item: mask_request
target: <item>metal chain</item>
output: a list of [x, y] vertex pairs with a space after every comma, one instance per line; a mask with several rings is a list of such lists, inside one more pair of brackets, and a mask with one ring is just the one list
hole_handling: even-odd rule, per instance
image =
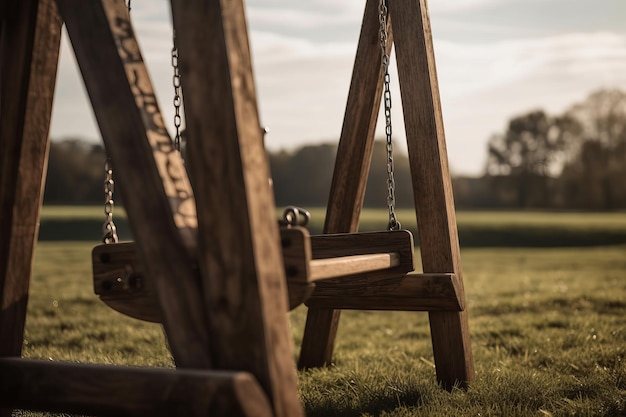
[[393, 151], [392, 132], [391, 109], [392, 105], [391, 98], [389, 69], [390, 57], [387, 51], [388, 37], [387, 30], [388, 10], [386, 0], [380, 0], [379, 7], [380, 38], [382, 71], [384, 75], [384, 93], [383, 97], [384, 103], [385, 126], [387, 159], [387, 203], [389, 214], [388, 230], [399, 230], [401, 226], [400, 222], [397, 220], [395, 212], [395, 190], [394, 167]]
[[113, 221], [113, 214], [114, 204], [113, 195], [114, 187], [113, 172], [110, 158], [107, 158], [104, 169], [105, 171], [104, 190], [105, 194], [105, 200], [104, 211], [106, 218], [105, 222], [103, 225], [103, 243], [107, 244], [118, 243], [117, 229]]
[[[104, 244], [118, 243], [119, 239], [118, 240], [117, 229], [113, 220], [113, 215], [114, 203], [113, 196], [114, 188], [113, 171], [110, 157], [107, 156], [104, 166], [105, 175], [104, 184], [105, 201], [104, 208], [104, 212], [106, 217], [102, 229], [103, 235], [102, 240]], [[131, 0], [125, 0], [125, 4], [130, 15], [131, 9]]]
[[179, 71], [178, 58], [178, 50], [176, 44], [175, 32], [173, 38], [173, 46], [171, 54], [171, 62], [173, 69], [173, 79], [174, 95], [173, 102], [175, 113], [174, 118], [175, 134], [174, 143], [176, 148], [180, 153], [181, 147], [181, 129], [182, 119], [180, 113], [182, 103], [181, 90], [181, 76]]

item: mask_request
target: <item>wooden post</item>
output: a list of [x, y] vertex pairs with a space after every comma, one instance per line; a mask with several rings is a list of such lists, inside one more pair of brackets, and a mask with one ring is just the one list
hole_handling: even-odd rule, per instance
[[0, 405], [23, 409], [103, 416], [128, 416], [169, 417], [173, 416], [200, 417], [215, 416], [268, 417], [273, 416], [269, 402], [256, 380], [251, 374], [239, 371], [190, 370], [100, 365], [91, 365], [10, 358], [0, 359]]
[[[398, 69], [406, 129], [423, 268], [425, 273], [453, 273], [458, 287], [461, 291], [460, 297], [464, 301], [463, 284], [456, 221], [440, 102], [430, 24], [425, 0], [395, 0], [389, 2], [390, 15], [393, 21]], [[456, 384], [465, 384], [474, 378], [473, 362], [466, 311], [454, 312], [430, 312], [431, 336], [438, 380], [448, 390]]]
[[87, 1], [79, 0], [58, 0], [59, 4], [108, 153], [111, 158], [134, 236], [140, 242], [139, 255], [145, 271], [155, 279], [169, 345], [178, 367], [207, 368], [211, 366], [209, 342], [202, 299], [198, 286], [198, 276], [192, 265], [195, 254], [197, 224], [193, 196], [180, 155], [175, 150], [167, 132], [129, 20], [128, 10], [122, 1], [110, 0]]
[[[375, 130], [379, 110], [382, 91], [381, 51], [380, 47], [378, 9], [379, 0], [368, 0], [365, 9], [340, 140], [338, 148], [328, 204], [324, 229], [324, 233], [344, 233], [357, 231], [372, 155]], [[331, 363], [334, 344], [341, 310], [314, 308], [310, 308], [307, 317], [298, 366], [303, 368], [323, 366]], [[388, 24], [389, 38], [389, 49], [391, 49], [391, 32]]]
[[[21, 356], [29, 288], [35, 243], [38, 235], [39, 217], [46, 171], [48, 150], [48, 137], [60, 42], [61, 24], [54, 0], [25, 0], [20, 2], [2, 1], [0, 19], [0, 356]], [[0, 409], [0, 416], [11, 416], [11, 409]]]
[[276, 416], [295, 416], [304, 415], [297, 394], [295, 366], [286, 312], [288, 299], [273, 197], [269, 182], [269, 166], [264, 148], [258, 114], [243, 2], [239, 0], [181, 0], [172, 2], [172, 11], [180, 59], [186, 118], [188, 162], [196, 197], [199, 227], [198, 260], [202, 278], [201, 285], [211, 342], [212, 358], [217, 369], [242, 369], [255, 375], [271, 401]]
[[61, 23], [54, 0], [26, 0], [18, 2], [2, 1], [3, 9], [0, 42], [0, 261], [0, 356], [21, 356], [23, 335], [34, 248], [38, 233], [39, 218], [48, 152], [48, 135], [55, 82], [61, 30]]

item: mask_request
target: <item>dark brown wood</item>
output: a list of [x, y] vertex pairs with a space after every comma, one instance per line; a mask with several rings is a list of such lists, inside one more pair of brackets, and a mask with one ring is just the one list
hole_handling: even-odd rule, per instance
[[[368, 0], [366, 3], [341, 134], [330, 192], [324, 229], [325, 233], [344, 233], [357, 231], [372, 154], [376, 123], [379, 110], [382, 91], [381, 53], [379, 39], [378, 0]], [[298, 367], [305, 368], [322, 366], [330, 364], [339, 321], [340, 311], [310, 308], [308, 312]], [[391, 31], [389, 31], [391, 45]]]
[[[424, 273], [453, 273], [455, 277], [455, 286], [460, 290], [459, 297], [464, 300], [463, 284], [456, 221], [443, 124], [429, 17], [425, 0], [396, 0], [388, 4], [394, 30], [395, 46], [411, 170], [423, 268]], [[466, 311], [430, 312], [431, 333], [438, 381], [449, 390], [457, 383], [465, 384], [473, 379], [474, 373], [467, 315]]]
[[26, 0], [17, 2], [3, 1], [3, 8], [0, 43], [0, 255], [0, 356], [21, 355], [23, 335], [34, 246], [38, 234], [39, 218], [48, 151], [48, 134], [56, 75], [61, 29], [61, 23], [54, 0]]
[[304, 414], [298, 398], [291, 335], [286, 314], [288, 299], [272, 190], [269, 183], [269, 167], [260, 127], [243, 1], [239, 0], [202, 1], [198, 0], [172, 1], [172, 13], [179, 51], [185, 106], [188, 160], [196, 198], [200, 233], [198, 243], [198, 262], [202, 277], [201, 285], [208, 331], [211, 335], [211, 351], [216, 369], [240, 369], [253, 373], [268, 396], [276, 416], [298, 416]]
[[136, 244], [128, 242], [116, 244], [98, 245], [92, 250], [92, 260], [94, 287], [94, 291], [103, 302], [115, 310], [134, 318], [147, 321], [162, 323], [163, 319], [157, 293], [155, 280], [145, 273], [142, 263], [138, 259]]
[[414, 242], [411, 232], [404, 230], [392, 231], [353, 233], [324, 234], [311, 236], [312, 259], [320, 259], [354, 255], [393, 252], [399, 252], [401, 259], [401, 264], [402, 272], [408, 272], [414, 270], [414, 261], [413, 256]]
[[316, 295], [305, 302], [306, 306], [324, 309], [349, 309], [372, 310], [414, 311], [459, 311], [463, 309], [462, 301], [459, 297], [458, 290], [455, 286], [453, 274], [414, 274], [390, 276], [377, 273], [370, 273], [319, 282], [316, 287]]
[[280, 228], [280, 237], [284, 266], [288, 289], [289, 305], [290, 310], [300, 305], [310, 296], [316, 286], [309, 281], [310, 271], [309, 265], [311, 258], [311, 250], [310, 239], [308, 231], [301, 227]]
[[178, 367], [206, 368], [211, 365], [209, 337], [205, 323], [204, 306], [197, 282], [197, 272], [192, 269], [195, 241], [196, 223], [193, 197], [180, 156], [174, 149], [161, 117], [152, 86], [138, 47], [124, 2], [112, 0], [85, 1], [79, 0], [58, 0], [59, 4], [107, 150], [112, 160], [117, 179], [124, 184], [120, 189], [134, 236], [141, 242], [139, 256], [145, 271], [155, 280], [169, 344]]
[[0, 406], [34, 410], [105, 416], [195, 416], [199, 417], [214, 416], [228, 416], [269, 417], [273, 415], [267, 398], [252, 375], [244, 372], [159, 369], [87, 365], [8, 358], [0, 359]]
[[[407, 231], [375, 232], [356, 234], [334, 234], [310, 236], [307, 230], [300, 227], [292, 227], [280, 229], [280, 239], [289, 298], [289, 308], [293, 309], [308, 299], [315, 287], [312, 282], [345, 275], [351, 275], [384, 269], [386, 277], [413, 271], [413, 241], [411, 233]], [[142, 263], [138, 259], [136, 244], [131, 242], [96, 246], [92, 252], [92, 258], [94, 289], [102, 301], [115, 310], [137, 319], [161, 323], [163, 319], [158, 299], [155, 280], [145, 273]], [[317, 248], [312, 253], [311, 246]]]

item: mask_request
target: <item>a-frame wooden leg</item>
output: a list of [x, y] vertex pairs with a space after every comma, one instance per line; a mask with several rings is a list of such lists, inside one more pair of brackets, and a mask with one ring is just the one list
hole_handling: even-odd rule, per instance
[[175, 150], [164, 125], [152, 86], [129, 21], [128, 11], [122, 1], [110, 0], [85, 1], [81, 0], [57, 0], [108, 152], [111, 158], [134, 236], [140, 242], [139, 255], [147, 272], [154, 278], [162, 310], [165, 331], [177, 366], [191, 368], [207, 368], [211, 366], [209, 342], [204, 315], [204, 307], [197, 283], [198, 277], [192, 266], [196, 230], [195, 207], [191, 190], [180, 155]]
[[[324, 233], [344, 233], [357, 231], [371, 161], [376, 123], [379, 110], [382, 91], [381, 52], [380, 47], [378, 9], [379, 0], [368, 0], [366, 4], [342, 130], [337, 154], [327, 210]], [[330, 364], [340, 316], [340, 310], [310, 308], [308, 312], [300, 356], [298, 364], [299, 368], [317, 367]], [[391, 32], [388, 27], [391, 41]]]
[[[460, 297], [464, 301], [463, 283], [455, 213], [447, 155], [429, 18], [425, 0], [396, 0], [388, 2], [394, 31], [395, 46], [407, 137], [423, 268], [424, 272], [445, 272], [454, 273], [461, 292]], [[430, 312], [431, 333], [437, 376], [440, 383], [449, 390], [456, 384], [464, 385], [474, 378], [472, 351], [470, 345], [467, 311], [454, 312]]]
[[[54, 0], [27, 0], [19, 2], [1, 1], [0, 6], [1, 13], [0, 34], [0, 306], [0, 356], [21, 356], [23, 337], [34, 248], [38, 233], [39, 218], [47, 160], [48, 136], [60, 41], [61, 23]], [[11, 416], [11, 410], [0, 408], [0, 416]]]
[[269, 182], [269, 166], [263, 146], [248, 40], [243, 0], [180, 0], [171, 2], [180, 58], [186, 118], [188, 162], [196, 198], [199, 226], [198, 261], [202, 277], [202, 288], [211, 340], [211, 349], [215, 367], [219, 369], [240, 369], [253, 373], [268, 395], [276, 416], [296, 416], [304, 415], [297, 394], [296, 377], [292, 343], [287, 320], [287, 291], [273, 197]]
[[33, 252], [38, 232], [38, 221], [47, 162], [48, 136], [60, 41], [61, 23], [54, 0], [25, 0], [19, 2], [3, 1], [2, 30], [0, 37], [0, 263], [0, 356], [20, 356], [22, 347], [24, 325]]

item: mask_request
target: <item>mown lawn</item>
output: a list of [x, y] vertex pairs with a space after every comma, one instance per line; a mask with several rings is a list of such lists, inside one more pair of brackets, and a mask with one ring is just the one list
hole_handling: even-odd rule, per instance
[[[590, 246], [626, 244], [626, 212], [594, 213], [562, 212], [544, 212], [486, 211], [461, 211], [457, 213], [460, 241], [462, 247], [519, 247]], [[80, 207], [54, 206], [45, 206], [42, 212], [40, 240], [50, 241], [63, 240], [86, 240], [94, 242], [100, 240], [102, 234], [101, 227], [104, 220], [103, 208], [95, 206]], [[361, 213], [359, 231], [384, 230], [388, 220], [387, 209], [366, 209]], [[114, 211], [115, 221], [121, 240], [132, 240], [132, 234], [123, 208], [116, 207]], [[402, 209], [397, 211], [399, 220], [404, 228], [412, 231], [418, 243], [417, 229], [414, 210]], [[309, 208], [311, 213], [311, 223], [308, 227], [312, 234], [321, 233], [323, 229], [325, 208]], [[276, 215], [277, 220], [283, 210], [279, 208]]]
[[[435, 379], [427, 313], [346, 311], [342, 314], [333, 367], [299, 373], [300, 394], [308, 416], [626, 416], [626, 245], [579, 248], [463, 248], [462, 254], [476, 372], [476, 380], [467, 391], [456, 390], [450, 393], [438, 388]], [[160, 327], [126, 318], [101, 304], [91, 290], [90, 244], [83, 242], [43, 242], [38, 245], [28, 315], [24, 356], [41, 359], [149, 366], [173, 366]], [[302, 306], [290, 314], [296, 354], [301, 341], [306, 309]]]

